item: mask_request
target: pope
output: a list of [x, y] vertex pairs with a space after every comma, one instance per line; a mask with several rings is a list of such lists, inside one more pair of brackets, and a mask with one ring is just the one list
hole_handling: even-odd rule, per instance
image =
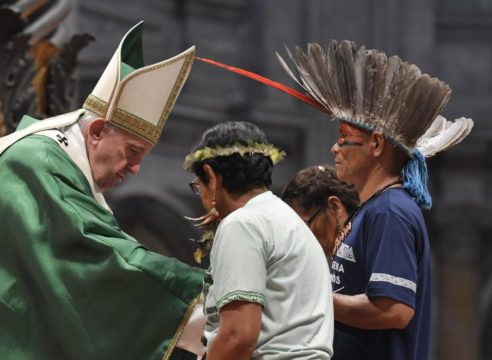
[[194, 56], [194, 47], [160, 63], [144, 66], [142, 51], [143, 23], [139, 23], [125, 35], [93, 91], [79, 110], [41, 121], [24, 116], [15, 133], [0, 139], [0, 217], [0, 354], [3, 359], [176, 359], [195, 358], [200, 349], [199, 340], [201, 329], [189, 321], [196, 308], [203, 277], [202, 271], [148, 250], [120, 228], [102, 194], [130, 175], [137, 174], [143, 158], [150, 152], [159, 139], [162, 129], [189, 74]]

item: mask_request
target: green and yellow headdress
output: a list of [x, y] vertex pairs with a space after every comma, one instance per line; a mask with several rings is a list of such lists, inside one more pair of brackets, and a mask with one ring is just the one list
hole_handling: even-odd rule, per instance
[[267, 157], [269, 157], [274, 165], [283, 160], [285, 156], [285, 152], [277, 148], [271, 144], [265, 143], [251, 142], [246, 145], [240, 144], [239, 143], [229, 146], [224, 147], [218, 146], [213, 148], [211, 147], [205, 147], [197, 150], [186, 157], [183, 166], [186, 171], [190, 171], [195, 163], [203, 161], [208, 159], [236, 154], [243, 156], [246, 154], [261, 154]]

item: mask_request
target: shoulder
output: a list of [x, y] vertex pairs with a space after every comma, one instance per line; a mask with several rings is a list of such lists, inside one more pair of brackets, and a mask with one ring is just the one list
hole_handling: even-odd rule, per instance
[[[82, 172], [61, 147], [53, 140], [45, 136], [37, 135], [29, 135], [9, 147], [0, 157], [0, 166], [19, 180], [24, 181], [32, 186], [36, 184], [43, 186], [50, 184], [58, 184], [62, 183], [71, 187], [83, 189], [87, 192], [90, 188]], [[33, 181], [37, 179], [40, 181]]]
[[404, 217], [421, 215], [422, 213], [416, 202], [413, 199], [403, 188], [394, 188], [386, 191], [376, 198], [367, 204], [367, 211], [374, 214], [386, 213], [390, 213], [402, 216]]
[[389, 221], [406, 225], [412, 227], [416, 225], [423, 226], [424, 222], [422, 211], [410, 195], [402, 188], [394, 188], [388, 190], [367, 204], [363, 212], [364, 221], [371, 224], [384, 222], [385, 223]]
[[231, 213], [231, 214], [224, 219], [225, 224], [240, 222], [249, 224], [253, 226], [267, 226], [274, 225], [278, 222], [283, 222], [286, 226], [285, 221], [294, 216], [297, 217], [294, 211], [283, 201], [271, 192], [266, 192], [252, 199], [244, 206]]
[[3, 153], [1, 157], [4, 162], [11, 162], [28, 165], [32, 165], [34, 169], [38, 170], [44, 166], [48, 166], [50, 162], [50, 158], [56, 158], [56, 160], [69, 160], [66, 155], [53, 140], [47, 137], [38, 135], [30, 135], [20, 140], [11, 146]]
[[221, 221], [217, 234], [219, 238], [230, 238], [234, 237], [234, 241], [240, 241], [247, 238], [255, 242], [262, 242], [270, 244], [275, 243], [280, 243], [285, 244], [293, 242], [303, 243], [304, 240], [314, 236], [299, 216], [295, 213], [293, 209], [279, 198], [270, 192], [250, 203], [236, 210]]

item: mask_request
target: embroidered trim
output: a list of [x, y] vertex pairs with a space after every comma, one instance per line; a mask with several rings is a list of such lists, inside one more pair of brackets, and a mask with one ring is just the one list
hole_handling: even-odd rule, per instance
[[90, 94], [84, 103], [83, 107], [88, 110], [99, 116], [120, 127], [138, 135], [150, 142], [154, 144], [157, 142], [160, 134], [160, 129], [144, 120], [132, 114], [118, 108], [115, 108], [113, 115], [111, 119], [107, 119], [107, 113], [109, 106], [106, 102]]
[[97, 97], [93, 95], [89, 95], [86, 99], [82, 107], [87, 110], [105, 119], [106, 119], [106, 115], [109, 107], [108, 103]]
[[199, 295], [192, 301], [187, 310], [172, 340], [163, 356], [162, 360], [169, 360], [179, 339], [180, 338], [185, 326], [189, 320], [198, 301], [199, 301], [200, 295]]
[[133, 133], [145, 139], [153, 144], [156, 144], [159, 138], [162, 129], [151, 124], [145, 120], [135, 115], [116, 107], [114, 110], [112, 117], [108, 121]]
[[386, 282], [399, 286], [405, 287], [412, 290], [412, 291], [416, 292], [416, 283], [407, 279], [390, 275], [391, 274], [379, 273], [372, 273], [369, 282]]
[[246, 301], [251, 302], [258, 303], [264, 306], [265, 304], [265, 297], [262, 293], [246, 291], [237, 290], [223, 296], [217, 303], [217, 307], [219, 310], [224, 306], [233, 301]]
[[336, 252], [336, 256], [337, 256], [343, 259], [356, 263], [356, 261], [352, 247], [346, 244], [342, 243], [341, 243]]
[[179, 75], [162, 113], [158, 124], [159, 132], [159, 136], [166, 121], [173, 107], [181, 89], [188, 76], [188, 74], [193, 63], [194, 59], [193, 55], [187, 55], [184, 63], [182, 67]]

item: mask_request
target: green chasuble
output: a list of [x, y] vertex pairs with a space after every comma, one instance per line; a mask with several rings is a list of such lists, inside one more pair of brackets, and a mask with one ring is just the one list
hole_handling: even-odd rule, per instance
[[30, 135], [11, 146], [0, 157], [0, 360], [45, 359], [179, 359], [196, 358], [174, 346], [201, 289], [203, 274], [200, 270], [148, 250], [120, 229], [113, 215], [95, 201], [88, 182], [82, 173], [55, 141], [40, 135]]

